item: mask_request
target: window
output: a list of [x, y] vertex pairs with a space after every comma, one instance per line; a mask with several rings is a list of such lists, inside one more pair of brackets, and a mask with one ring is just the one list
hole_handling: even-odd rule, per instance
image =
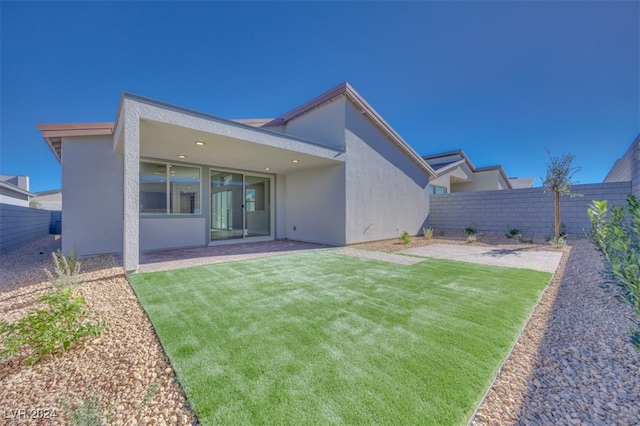
[[140, 213], [196, 214], [200, 214], [200, 168], [196, 167], [157, 163], [140, 162]]
[[446, 187], [431, 185], [429, 185], [429, 193], [432, 195], [446, 194], [447, 193], [447, 189]]

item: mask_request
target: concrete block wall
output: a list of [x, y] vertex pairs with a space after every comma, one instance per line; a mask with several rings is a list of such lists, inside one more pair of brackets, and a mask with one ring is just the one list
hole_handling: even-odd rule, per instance
[[60, 220], [59, 217], [60, 212], [37, 209], [5, 204], [0, 204], [0, 254], [8, 251], [49, 234], [53, 223]]
[[[520, 230], [523, 235], [529, 237], [544, 238], [553, 236], [554, 210], [552, 193], [545, 193], [542, 188], [503, 190], [456, 193], [430, 196], [430, 226], [435, 230], [463, 234], [466, 227], [471, 226], [481, 233], [492, 234], [503, 234], [507, 232], [507, 226]], [[626, 205], [626, 198], [632, 191], [632, 182], [614, 182], [597, 184], [574, 185], [571, 191], [584, 195], [580, 197], [561, 197], [561, 222], [565, 225], [567, 234], [572, 237], [584, 237], [590, 226], [587, 209], [593, 200], [608, 200], [610, 205]]]

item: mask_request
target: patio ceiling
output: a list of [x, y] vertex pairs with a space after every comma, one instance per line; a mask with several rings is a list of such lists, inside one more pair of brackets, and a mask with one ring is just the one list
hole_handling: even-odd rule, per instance
[[[180, 162], [211, 165], [215, 167], [235, 169], [277, 174], [287, 174], [306, 169], [339, 164], [345, 160], [315, 156], [295, 150], [285, 149], [262, 144], [184, 127], [141, 118], [140, 123], [140, 157], [164, 159], [173, 162]], [[304, 142], [291, 140], [293, 147]], [[204, 145], [195, 144], [202, 141]]]

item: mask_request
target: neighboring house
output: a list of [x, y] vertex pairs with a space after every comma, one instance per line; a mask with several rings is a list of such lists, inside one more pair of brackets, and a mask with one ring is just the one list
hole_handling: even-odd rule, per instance
[[125, 270], [137, 270], [141, 250], [269, 240], [282, 238], [339, 245], [397, 237], [405, 230], [416, 235], [427, 224], [429, 209], [428, 182], [436, 173], [382, 118], [347, 82], [343, 84], [274, 120], [228, 120], [127, 93], [123, 93], [114, 123], [65, 124], [41, 124], [38, 128], [62, 167], [62, 188], [64, 192], [62, 245], [65, 252], [72, 248], [81, 255], [122, 251]]
[[535, 177], [523, 178], [511, 177], [510, 176], [509, 181], [511, 183], [512, 189], [521, 189], [532, 188], [535, 180]]
[[[441, 194], [455, 192], [463, 192], [493, 190], [509, 189], [513, 188], [512, 182], [507, 176], [501, 166], [494, 166], [478, 168], [474, 167], [467, 155], [461, 150], [425, 156], [423, 157], [427, 162], [435, 171], [437, 177], [430, 182], [430, 194]], [[518, 179], [517, 184], [529, 184], [523, 179]], [[531, 178], [530, 185], [533, 185], [533, 178]]]
[[29, 191], [29, 176], [0, 175], [0, 203], [25, 207], [29, 207], [30, 198], [36, 196]]
[[627, 150], [623, 157], [617, 160], [616, 161], [608, 173], [604, 180], [605, 183], [610, 182], [632, 182], [632, 192], [636, 197], [640, 197], [640, 134]]
[[37, 207], [45, 210], [60, 211], [62, 210], [62, 192], [59, 188], [54, 190], [44, 191], [35, 193], [35, 197], [31, 200], [37, 205]]

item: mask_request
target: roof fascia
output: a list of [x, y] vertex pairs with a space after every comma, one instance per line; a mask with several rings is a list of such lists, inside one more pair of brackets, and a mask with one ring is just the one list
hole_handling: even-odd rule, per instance
[[37, 195], [29, 191], [24, 190], [16, 186], [3, 181], [0, 181], [0, 187], [2, 187], [10, 190], [20, 194], [25, 195], [32, 197], [33, 197]]
[[[315, 141], [284, 134], [279, 132], [271, 131], [262, 127], [257, 127], [205, 113], [164, 102], [126, 92], [124, 92], [121, 104], [121, 109], [125, 100], [129, 100], [146, 104], [157, 108], [164, 109], [206, 120], [214, 121], [223, 124], [244, 129], [258, 133], [264, 133], [269, 135], [292, 140], [319, 147], [333, 151], [337, 153], [343, 153], [347, 151], [343, 148], [335, 147], [319, 143]], [[116, 128], [118, 128], [120, 119], [120, 109], [116, 122]]]

